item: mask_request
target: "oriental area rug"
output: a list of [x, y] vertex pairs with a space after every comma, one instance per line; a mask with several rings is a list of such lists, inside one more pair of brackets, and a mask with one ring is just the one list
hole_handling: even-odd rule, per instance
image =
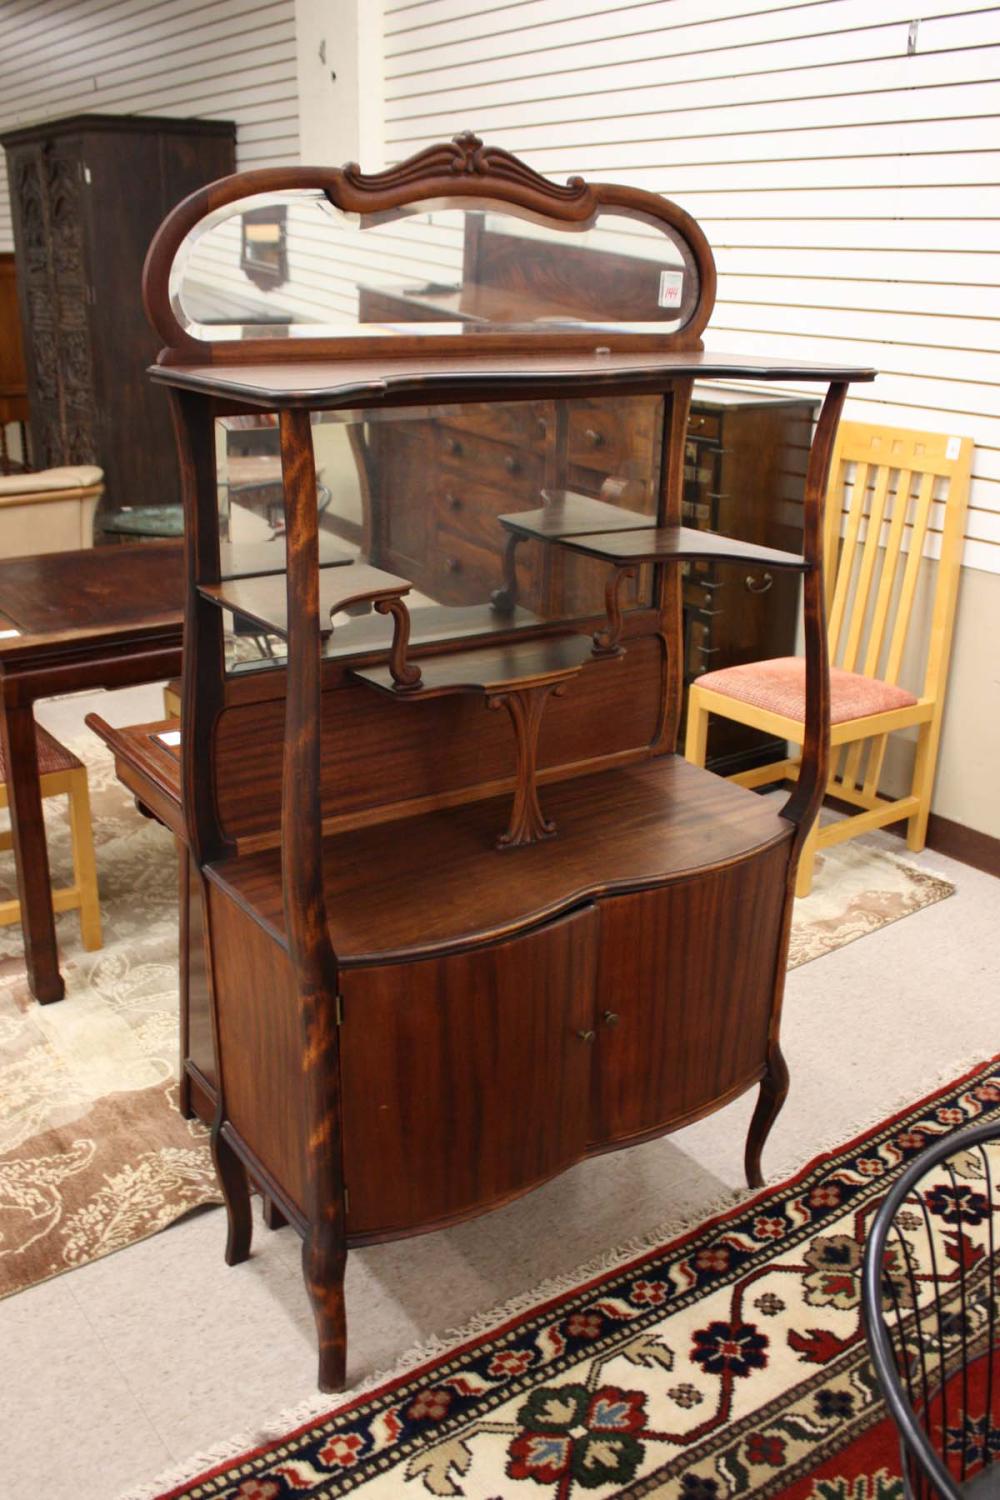
[[[969, 1123], [1000, 1118], [1000, 1066], [995, 1059], [810, 1164], [779, 1186], [765, 1190], [686, 1234], [570, 1288], [292, 1431], [173, 1489], [142, 1492], [166, 1500], [285, 1500], [353, 1496], [360, 1500], [462, 1500], [641, 1500], [730, 1500], [749, 1495], [787, 1500], [895, 1500], [902, 1495], [897, 1442], [877, 1390], [861, 1326], [860, 1281], [863, 1247], [873, 1213], [895, 1174], [930, 1142]], [[955, 1163], [956, 1176], [925, 1192], [928, 1209], [947, 1226], [955, 1193], [983, 1195], [982, 1168], [971, 1151]], [[984, 1255], [972, 1242], [955, 1246], [954, 1260], [970, 1266]]]
[[[89, 734], [71, 745], [88, 766], [105, 946], [92, 954], [82, 950], [75, 913], [56, 918], [67, 999], [41, 1008], [27, 991], [20, 927], [0, 928], [0, 1298], [147, 1237], [199, 1206], [220, 1202], [204, 1129], [182, 1118], [176, 1107], [178, 1002], [176, 857], [173, 839], [163, 828], [138, 814], [130, 796], [116, 779], [110, 754]], [[798, 966], [952, 894], [953, 885], [871, 846], [856, 842], [823, 853], [811, 896], [796, 905], [789, 966]], [[69, 830], [62, 798], [45, 802], [52, 869], [57, 883], [69, 883]], [[0, 852], [0, 898], [15, 895], [13, 856]]]

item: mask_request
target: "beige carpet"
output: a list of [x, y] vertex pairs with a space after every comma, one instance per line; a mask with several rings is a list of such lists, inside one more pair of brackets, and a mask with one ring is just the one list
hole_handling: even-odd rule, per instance
[[[83, 952], [74, 914], [56, 919], [68, 997], [56, 1005], [41, 1008], [30, 998], [25, 981], [20, 928], [0, 928], [0, 1298], [149, 1236], [199, 1205], [219, 1202], [204, 1130], [182, 1119], [176, 1108], [177, 1006], [176, 863], [172, 839], [163, 829], [138, 815], [130, 797], [116, 780], [109, 754], [89, 735], [72, 746], [89, 767], [106, 946], [96, 954]], [[954, 886], [891, 855], [856, 842], [826, 851], [818, 865], [812, 896], [797, 904], [789, 962], [794, 968], [952, 894]], [[55, 879], [68, 878], [68, 834], [61, 799], [52, 799], [46, 810]], [[0, 855], [0, 897], [14, 893], [12, 855]]]

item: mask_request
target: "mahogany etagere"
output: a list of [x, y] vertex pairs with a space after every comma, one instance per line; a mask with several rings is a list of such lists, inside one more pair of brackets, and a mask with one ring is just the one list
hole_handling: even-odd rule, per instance
[[[187, 588], [179, 785], [212, 993], [214, 1153], [229, 1215], [227, 1259], [241, 1261], [251, 1249], [250, 1180], [303, 1236], [305, 1277], [318, 1327], [321, 1387], [345, 1384], [344, 1264], [348, 1247], [441, 1227], [505, 1202], [586, 1156], [670, 1131], [760, 1087], [745, 1152], [748, 1181], [761, 1183], [761, 1150], [788, 1087], [778, 1034], [796, 860], [825, 786], [828, 697], [820, 565], [822, 499], [833, 437], [848, 383], [873, 371], [704, 353], [701, 342], [716, 291], [712, 254], [698, 226], [672, 203], [635, 188], [545, 180], [514, 158], [466, 135], [380, 174], [299, 168], [239, 174], [191, 196], [162, 225], [146, 263], [146, 306], [166, 346], [151, 374], [172, 402], [185, 487]], [[184, 322], [169, 286], [174, 259], [205, 217], [262, 192], [309, 190], [364, 226], [457, 209], [511, 221], [520, 286], [516, 311], [490, 323], [482, 286], [462, 327], [385, 324], [330, 335], [211, 340]], [[787, 569], [803, 578], [808, 673], [806, 743], [798, 785], [783, 807], [685, 763], [675, 751], [682, 687], [680, 563], [705, 557], [724, 567]], [[827, 384], [808, 465], [801, 555], [682, 526], [684, 443], [693, 380], [706, 377]], [[505, 492], [501, 474], [431, 525], [423, 514], [394, 515], [391, 484], [368, 509], [345, 556], [320, 533], [312, 414], [354, 413], [356, 447], [370, 441], [383, 414], [424, 421], [434, 444], [463, 431], [463, 413], [503, 413], [505, 440], [542, 445], [529, 489]], [[255, 412], [278, 413], [288, 567], [260, 569], [219, 542], [215, 434], [217, 420]], [[583, 489], [565, 436], [581, 411], [597, 432], [604, 413], [632, 400], [657, 416], [648, 483], [627, 469]], [[226, 669], [225, 611], [282, 643], [279, 661], [249, 673]], [[475, 561], [476, 597], [435, 599], [433, 550], [444, 542]], [[429, 559], [419, 582], [382, 562], [374, 537], [420, 537]], [[638, 255], [596, 250], [588, 272], [581, 235], [600, 220], [645, 236]], [[567, 255], [552, 257], [551, 242], [565, 232]]]

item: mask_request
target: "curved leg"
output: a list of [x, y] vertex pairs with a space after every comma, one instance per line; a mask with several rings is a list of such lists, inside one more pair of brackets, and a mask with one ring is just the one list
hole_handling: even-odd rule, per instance
[[273, 1232], [286, 1226], [288, 1221], [270, 1196], [262, 1191], [262, 1218], [267, 1228]]
[[789, 1081], [788, 1070], [779, 1045], [775, 1042], [769, 1047], [767, 1071], [761, 1082], [758, 1100], [748, 1133], [745, 1152], [745, 1170], [748, 1186], [754, 1188], [765, 1186], [761, 1170], [761, 1157], [764, 1144], [787, 1096]]
[[319, 1355], [318, 1384], [321, 1391], [328, 1393], [344, 1390], [346, 1380], [346, 1314], [344, 1292], [344, 1277], [346, 1262], [346, 1244], [339, 1222], [310, 1228], [304, 1241], [302, 1255], [303, 1272], [312, 1307], [317, 1330]]
[[252, 1237], [252, 1216], [249, 1183], [243, 1163], [221, 1133], [221, 1121], [217, 1118], [212, 1128], [211, 1139], [212, 1154], [227, 1213], [228, 1226], [225, 1256], [226, 1263], [232, 1266], [243, 1262], [249, 1257]]

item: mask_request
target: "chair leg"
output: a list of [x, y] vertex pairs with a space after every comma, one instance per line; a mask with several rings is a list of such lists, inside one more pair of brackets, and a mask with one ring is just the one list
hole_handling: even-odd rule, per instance
[[925, 846], [927, 829], [936, 764], [939, 735], [939, 726], [932, 721], [919, 729], [911, 793], [919, 799], [919, 808], [907, 821], [906, 843], [911, 852], [920, 852]]
[[803, 845], [797, 869], [795, 892], [796, 897], [803, 898], [810, 894], [812, 886], [819, 833], [819, 821], [818, 816]]
[[709, 721], [709, 713], [702, 706], [696, 684], [691, 686], [688, 700], [686, 734], [684, 755], [686, 760], [693, 765], [704, 767], [707, 753], [707, 737]]
[[94, 951], [102, 947], [102, 932], [96, 864], [93, 845], [89, 794], [86, 768], [72, 772], [69, 793], [69, 810], [75, 883], [79, 891], [79, 911], [82, 943], [85, 950]]

